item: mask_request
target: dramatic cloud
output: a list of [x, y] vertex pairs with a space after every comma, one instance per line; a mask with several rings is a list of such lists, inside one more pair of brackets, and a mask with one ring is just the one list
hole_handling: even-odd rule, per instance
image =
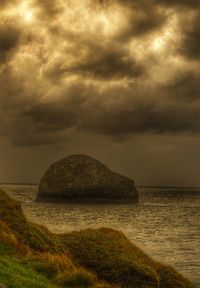
[[130, 57], [128, 51], [120, 47], [113, 47], [113, 43], [109, 43], [112, 45], [107, 45], [107, 47], [98, 46], [93, 44], [91, 47], [89, 47], [88, 55], [78, 63], [76, 63], [67, 69], [68, 71], [88, 77], [103, 79], [107, 80], [116, 78], [118, 79], [139, 77], [144, 73], [143, 69], [141, 65], [137, 64], [133, 57]]
[[91, 133], [91, 135], [105, 135], [114, 141], [123, 140], [133, 135], [142, 134], [195, 134], [200, 132], [200, 93], [199, 84], [200, 78], [199, 67], [200, 50], [199, 15], [199, 1], [175, 1], [155, 0], [147, 1], [143, 0], [127, 1], [116, 0], [98, 1], [70, 1], [20, 0], [18, 1], [1, 1], [0, 23], [0, 135], [9, 139], [16, 145], [29, 146], [66, 142], [73, 133]]
[[156, 3], [163, 4], [169, 6], [183, 6], [191, 8], [199, 7], [199, 1], [197, 0], [155, 0]]
[[158, 29], [159, 31], [167, 20], [167, 14], [158, 6], [154, 5], [150, 2], [146, 1], [124, 1], [123, 4], [120, 0], [120, 4], [123, 5], [125, 4], [127, 9], [124, 9], [124, 13], [126, 17], [125, 26], [120, 27], [116, 37], [118, 41], [129, 41], [137, 37], [141, 37], [148, 33]]
[[62, 2], [58, 0], [54, 1], [56, 0], [33, 0], [32, 2], [32, 6], [39, 10], [39, 12], [42, 14], [39, 16], [43, 17], [45, 16], [51, 18], [51, 17], [55, 17], [57, 14], [61, 13], [63, 8], [62, 3]]
[[3, 9], [12, 5], [14, 5], [18, 3], [19, 3], [20, 0], [8, 0], [10, 1], [5, 0], [1, 0], [0, 2], [0, 6], [2, 10]]
[[195, 75], [195, 74], [191, 72], [188, 72], [177, 76], [171, 83], [169, 83], [167, 87], [165, 87], [167, 92], [172, 98], [177, 99], [180, 103], [185, 102], [186, 105], [191, 105], [190, 101], [191, 102], [195, 102], [195, 106], [196, 105], [200, 103], [200, 86], [199, 84], [200, 76], [199, 74]]
[[[184, 54], [184, 55], [192, 60], [200, 60], [200, 40], [199, 42], [200, 36], [200, 10], [198, 12], [192, 20], [191, 23], [187, 23], [188, 25], [182, 29], [183, 36], [182, 45], [180, 49], [180, 52]], [[199, 8], [200, 9], [200, 5]]]
[[20, 29], [19, 29], [13, 25], [4, 23], [0, 26], [0, 63], [9, 60], [9, 58], [15, 51], [18, 46], [21, 32], [20, 33]]

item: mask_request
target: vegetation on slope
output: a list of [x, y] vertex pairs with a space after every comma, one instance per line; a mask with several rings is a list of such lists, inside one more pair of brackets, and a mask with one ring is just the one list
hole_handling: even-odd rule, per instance
[[13, 255], [4, 255], [0, 254], [0, 282], [5, 284], [6, 286], [16, 288], [25, 288], [29, 287], [36, 288], [54, 288], [59, 287], [54, 283], [52, 283], [52, 282], [49, 278], [44, 275], [40, 273], [38, 273], [32, 268], [27, 265], [24, 265], [24, 263], [16, 257]]
[[154, 261], [134, 245], [120, 232], [110, 229], [103, 228], [95, 230], [91, 229], [60, 235], [56, 235], [50, 232], [44, 227], [27, 222], [22, 212], [20, 204], [10, 198], [2, 191], [0, 191], [0, 282], [14, 288], [30, 287], [40, 287], [99, 288], [109, 288], [113, 287], [122, 288], [145, 288], [149, 287], [162, 288], [190, 288], [194, 287], [190, 282], [171, 268], [160, 264]]
[[154, 261], [138, 248], [134, 245], [120, 232], [110, 229], [101, 228], [97, 230], [90, 229], [72, 233], [61, 236], [63, 242], [79, 264], [95, 272], [100, 277], [120, 287], [148, 287], [171, 288], [185, 288], [194, 287], [190, 282], [172, 268], [161, 264]]

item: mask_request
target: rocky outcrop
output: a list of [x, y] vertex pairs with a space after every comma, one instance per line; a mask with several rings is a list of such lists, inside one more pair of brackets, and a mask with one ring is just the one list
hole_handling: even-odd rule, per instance
[[138, 193], [135, 187], [133, 180], [119, 174], [113, 172], [105, 165], [89, 156], [83, 155], [72, 155], [51, 165], [40, 182], [38, 196], [38, 200], [49, 201], [81, 201], [85, 202], [89, 201], [118, 202], [133, 202], [138, 201]]

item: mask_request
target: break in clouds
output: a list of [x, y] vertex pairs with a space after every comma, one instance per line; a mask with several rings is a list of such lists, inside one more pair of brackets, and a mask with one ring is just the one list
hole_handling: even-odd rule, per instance
[[98, 1], [86, 0], [82, 1], [62, 0], [52, 1], [48, 0], [10, 0], [0, 2], [0, 135], [8, 138], [16, 145], [42, 145], [65, 141], [72, 134], [78, 132], [105, 135], [113, 139], [122, 139], [130, 135], [145, 133], [157, 134], [172, 133], [200, 133], [200, 4], [199, 0], [178, 0], [174, 1], [164, 0], [133, 1], [112, 0]]

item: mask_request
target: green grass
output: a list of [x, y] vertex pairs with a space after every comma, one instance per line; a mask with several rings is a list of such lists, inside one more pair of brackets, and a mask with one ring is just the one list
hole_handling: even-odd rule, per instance
[[53, 251], [55, 252], [60, 250], [59, 246], [57, 242], [57, 238], [58, 238], [55, 234], [51, 233], [44, 227], [27, 222], [27, 221], [22, 211], [20, 203], [16, 202], [6, 195], [6, 193], [1, 190], [0, 193], [0, 217], [1, 225], [6, 225], [7, 234], [13, 235], [13, 238], [16, 238], [17, 240], [25, 245], [28, 245], [29, 247], [38, 251]]
[[11, 288], [29, 288], [27, 287], [34, 288], [56, 288], [60, 287], [56, 285], [52, 283], [48, 278], [41, 274], [36, 272], [28, 266], [24, 265], [21, 261], [12, 255], [11, 256], [1, 255], [0, 258], [0, 283], [2, 283]]
[[13, 250], [11, 246], [4, 243], [2, 244], [0, 244], [0, 257], [6, 255], [12, 255], [13, 254]]
[[194, 280], [194, 285], [196, 285], [196, 287], [200, 288], [200, 281], [196, 280]]

